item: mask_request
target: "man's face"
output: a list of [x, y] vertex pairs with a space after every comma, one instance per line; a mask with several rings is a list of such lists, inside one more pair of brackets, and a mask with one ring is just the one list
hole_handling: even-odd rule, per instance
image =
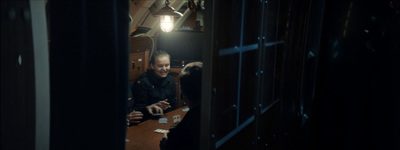
[[170, 61], [169, 57], [165, 56], [160, 56], [155, 58], [154, 64], [151, 64], [151, 67], [154, 71], [157, 76], [161, 78], [165, 78], [168, 74], [170, 69]]

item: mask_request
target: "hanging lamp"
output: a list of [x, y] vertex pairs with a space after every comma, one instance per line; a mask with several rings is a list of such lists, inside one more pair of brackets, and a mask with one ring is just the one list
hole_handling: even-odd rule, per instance
[[156, 16], [160, 16], [160, 27], [162, 31], [167, 32], [171, 32], [174, 27], [174, 19], [175, 17], [179, 17], [183, 16], [182, 13], [178, 12], [172, 7], [169, 6], [170, 3], [169, 0], [166, 0], [165, 3], [165, 7], [161, 8], [161, 9], [152, 15]]

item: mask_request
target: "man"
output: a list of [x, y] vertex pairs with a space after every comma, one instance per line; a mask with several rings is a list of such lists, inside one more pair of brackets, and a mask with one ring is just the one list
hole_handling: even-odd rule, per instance
[[144, 116], [144, 120], [148, 119], [156, 113], [162, 114], [170, 111], [175, 108], [176, 92], [176, 88], [173, 75], [169, 73], [170, 67], [170, 56], [167, 52], [163, 51], [155, 51], [152, 55], [150, 59], [150, 65], [151, 69], [144, 73], [135, 81], [133, 86], [134, 108], [136, 110], [143, 112]]
[[194, 150], [199, 148], [200, 128], [201, 92], [202, 66], [202, 62], [193, 62], [186, 65], [182, 70], [179, 76], [180, 80], [181, 90], [183, 96], [183, 100], [185, 101], [189, 108], [189, 110], [185, 116], [179, 124], [175, 127], [170, 129], [169, 133], [164, 135], [164, 136], [160, 142], [160, 150]]

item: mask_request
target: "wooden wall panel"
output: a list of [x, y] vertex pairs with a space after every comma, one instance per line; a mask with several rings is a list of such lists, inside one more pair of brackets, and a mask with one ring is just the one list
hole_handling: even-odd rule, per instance
[[147, 50], [143, 52], [134, 53], [130, 53], [129, 58], [129, 80], [130, 84], [134, 84], [132, 83], [143, 73], [147, 71], [148, 67], [149, 55], [149, 51]]

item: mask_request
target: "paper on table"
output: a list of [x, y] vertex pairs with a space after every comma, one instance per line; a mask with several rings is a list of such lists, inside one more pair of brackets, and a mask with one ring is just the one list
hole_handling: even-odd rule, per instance
[[167, 123], [168, 121], [168, 119], [166, 118], [161, 118], [157, 121], [159, 121], [159, 123]]
[[173, 118], [174, 124], [179, 123], [181, 120], [180, 115], [174, 115]]
[[169, 131], [170, 130], [161, 129], [158, 129], [154, 130], [154, 132], [159, 133], [168, 133]]

